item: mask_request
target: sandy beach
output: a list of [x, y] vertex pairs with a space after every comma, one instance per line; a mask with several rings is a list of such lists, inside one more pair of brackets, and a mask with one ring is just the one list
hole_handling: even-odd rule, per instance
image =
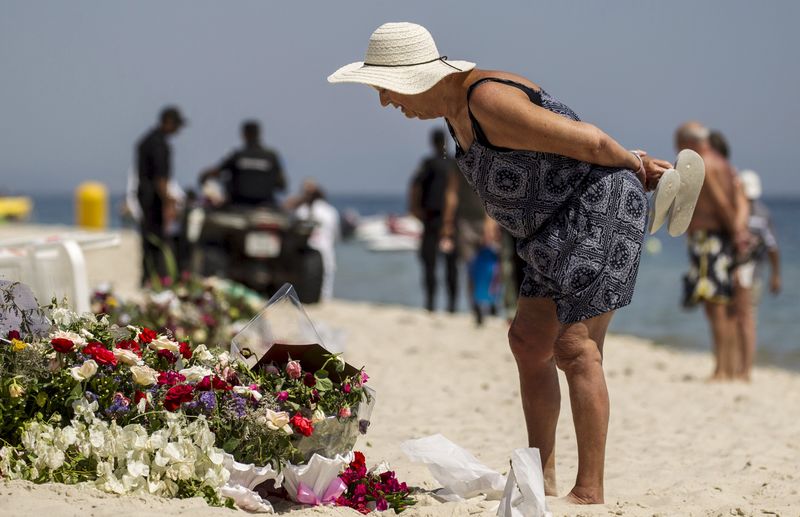
[[[586, 507], [569, 506], [553, 498], [547, 500], [554, 515], [585, 516], [629, 515], [636, 516], [800, 515], [800, 423], [795, 414], [800, 405], [800, 374], [769, 367], [757, 367], [752, 384], [709, 384], [704, 381], [712, 367], [710, 355], [686, 352], [630, 336], [612, 335], [606, 341], [605, 367], [612, 407], [606, 463], [606, 504]], [[308, 309], [313, 319], [345, 332], [346, 357], [353, 365], [365, 365], [378, 396], [369, 434], [358, 442], [370, 465], [386, 459], [402, 479], [421, 490], [418, 505], [403, 515], [436, 517], [493, 514], [498, 503], [477, 498], [463, 503], [440, 503], [425, 493], [439, 487], [424, 466], [409, 462], [398, 447], [404, 440], [440, 433], [465, 448], [490, 467], [506, 473], [511, 450], [526, 445], [515, 365], [505, 339], [507, 323], [496, 319], [477, 330], [468, 315], [429, 315], [421, 310], [338, 300]], [[119, 497], [80, 487], [0, 481], [0, 514], [12, 516], [47, 515], [51, 517], [82, 516], [215, 516], [236, 515], [234, 511], [207, 507], [202, 500], [171, 500]], [[135, 233], [125, 231], [121, 247], [87, 253], [91, 284], [110, 280], [121, 295], [134, 293], [138, 269], [138, 251]], [[563, 394], [557, 446], [559, 490], [564, 495], [573, 486], [577, 457], [566, 383], [561, 376]], [[52, 227], [0, 226], [0, 238], [52, 233]], [[337, 508], [292, 508], [292, 515], [359, 515], [354, 511]]]

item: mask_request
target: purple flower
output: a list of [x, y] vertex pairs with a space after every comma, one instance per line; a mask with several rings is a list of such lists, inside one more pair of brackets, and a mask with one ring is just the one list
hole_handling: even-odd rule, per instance
[[205, 411], [209, 413], [213, 411], [217, 406], [215, 394], [211, 391], [207, 391], [200, 394], [199, 401]]
[[229, 401], [228, 406], [228, 411], [237, 417], [241, 418], [245, 415], [247, 404], [247, 400], [244, 398], [236, 394], [232, 394]]

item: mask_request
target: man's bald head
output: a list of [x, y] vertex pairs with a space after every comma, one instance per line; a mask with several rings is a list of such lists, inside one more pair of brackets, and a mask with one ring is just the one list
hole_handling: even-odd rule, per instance
[[678, 151], [685, 149], [692, 149], [702, 154], [703, 149], [708, 146], [708, 140], [710, 133], [709, 129], [699, 122], [695, 121], [691, 121], [683, 124], [675, 131], [675, 145]]

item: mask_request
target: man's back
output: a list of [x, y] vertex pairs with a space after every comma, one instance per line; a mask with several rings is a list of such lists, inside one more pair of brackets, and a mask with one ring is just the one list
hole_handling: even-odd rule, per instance
[[219, 166], [220, 170], [227, 171], [228, 176], [226, 181], [230, 203], [242, 205], [260, 205], [265, 204], [272, 205], [276, 204], [276, 193], [283, 191], [285, 187], [285, 179], [278, 154], [270, 149], [259, 146], [248, 146], [232, 154]]
[[144, 209], [160, 202], [155, 183], [159, 179], [168, 180], [170, 175], [170, 150], [164, 133], [158, 129], [153, 129], [142, 137], [136, 148], [136, 166], [138, 173], [138, 198]]
[[701, 230], [726, 232], [734, 223], [735, 211], [736, 187], [735, 172], [733, 168], [727, 161], [712, 150], [706, 150], [702, 155], [705, 165], [706, 177], [697, 202], [692, 220], [689, 227], [688, 231], [693, 232]]
[[444, 201], [448, 178], [448, 174], [455, 166], [453, 160], [449, 158], [437, 157], [432, 157], [424, 160], [414, 180], [419, 185], [420, 191], [420, 206], [426, 217], [435, 217], [443, 214], [445, 201]]

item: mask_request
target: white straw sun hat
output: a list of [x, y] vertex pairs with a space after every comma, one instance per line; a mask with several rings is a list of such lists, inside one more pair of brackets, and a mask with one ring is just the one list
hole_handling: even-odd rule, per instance
[[447, 75], [475, 68], [475, 63], [464, 61], [449, 61], [446, 56], [440, 56], [434, 41], [428, 30], [417, 24], [402, 22], [383, 24], [372, 33], [364, 61], [352, 63], [341, 68], [327, 78], [330, 83], [348, 82], [359, 83], [375, 86], [403, 94], [413, 95], [427, 91]]

